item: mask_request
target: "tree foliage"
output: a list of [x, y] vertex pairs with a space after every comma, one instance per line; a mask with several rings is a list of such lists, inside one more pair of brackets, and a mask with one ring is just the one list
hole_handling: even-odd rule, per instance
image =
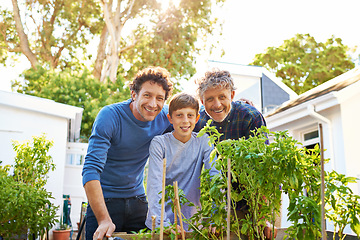
[[9, 53], [24, 54], [30, 62], [33, 68], [37, 69], [38, 65], [54, 69], [63, 69], [84, 63], [85, 59], [91, 58], [96, 47], [89, 47], [89, 41], [98, 42], [97, 48], [96, 59], [92, 59], [92, 72], [95, 77], [105, 82], [108, 76], [114, 83], [118, 74], [130, 79], [138, 70], [150, 65], [159, 65], [166, 68], [176, 77], [184, 76], [191, 77], [195, 71], [193, 65], [195, 57], [201, 50], [195, 46], [197, 40], [211, 34], [217, 21], [211, 14], [214, 5], [220, 4], [225, 0], [204, 0], [200, 1], [182, 0], [176, 5], [171, 0], [168, 9], [162, 9], [161, 4], [166, 1], [152, 0], [84, 0], [80, 1], [62, 0], [43, 1], [39, 0], [13, 0], [13, 11], [2, 10], [0, 14], [0, 47], [2, 63], [8, 57]]
[[23, 93], [53, 100], [57, 102], [79, 107], [84, 108], [82, 119], [81, 136], [85, 142], [90, 135], [92, 126], [96, 116], [101, 108], [106, 105], [124, 100], [130, 97], [130, 92], [128, 87], [124, 87], [124, 81], [120, 75], [115, 83], [103, 83], [94, 78], [88, 69], [81, 71], [72, 71], [68, 69], [63, 71], [47, 70], [43, 68], [39, 68], [38, 70], [30, 69], [23, 73], [25, 79], [27, 79], [27, 83], [23, 84], [16, 82], [13, 86], [19, 93]]
[[[195, 58], [205, 47], [199, 48], [196, 44], [200, 39], [205, 43], [206, 36], [210, 35], [218, 22], [211, 14], [214, 6], [220, 6], [224, 0], [207, 0], [197, 1], [189, 0], [169, 1], [169, 7], [163, 9], [161, 5], [166, 1], [154, 0], [84, 0], [80, 1], [64, 0], [52, 0], [48, 1], [34, 0], [12, 0], [13, 6], [12, 11], [0, 9], [0, 63], [5, 64], [9, 58], [18, 55], [25, 55], [31, 64], [31, 68], [23, 73], [25, 83], [18, 82], [13, 85], [14, 89], [20, 92], [54, 100], [59, 102], [84, 108], [82, 124], [82, 136], [87, 138], [90, 134], [92, 123], [100, 108], [107, 104], [123, 100], [129, 97], [129, 91], [123, 88], [125, 82], [130, 81], [139, 70], [151, 65], [157, 65], [166, 68], [171, 74], [177, 87], [177, 80], [190, 78], [195, 72], [194, 64]], [[108, 84], [108, 78], [113, 82]]]
[[[145, 25], [139, 25], [136, 35], [142, 35], [146, 34], [149, 37], [143, 38], [138, 37], [139, 41], [132, 49], [121, 54], [121, 62], [129, 61], [133, 63], [131, 67], [127, 70], [127, 74], [130, 78], [139, 70], [149, 65], [159, 65], [169, 70], [172, 76], [178, 79], [181, 77], [192, 76], [195, 72], [193, 65], [195, 61], [195, 56], [203, 50], [196, 46], [197, 39], [202, 39], [205, 44], [206, 36], [211, 35], [217, 20], [211, 18], [211, 13], [214, 1], [200, 1], [184, 0], [180, 2], [178, 8], [170, 4], [169, 8], [164, 12], [158, 12], [158, 17], [151, 31], [147, 30]], [[126, 46], [127, 38], [120, 42], [122, 47]], [[119, 71], [126, 71], [122, 67]], [[125, 64], [120, 65], [125, 67]]]
[[282, 78], [283, 82], [297, 93], [300, 94], [313, 88], [351, 69], [355, 66], [349, 54], [349, 47], [343, 44], [341, 39], [333, 36], [325, 42], [317, 42], [314, 37], [313, 37], [308, 34], [298, 34], [294, 37], [284, 41], [282, 45], [278, 47], [268, 47], [265, 53], [256, 54], [254, 60], [251, 64], [256, 65], [263, 66], [277, 75], [275, 76]]
[[86, 52], [87, 45], [91, 39], [91, 35], [99, 32], [100, 27], [103, 22], [101, 19], [101, 9], [96, 0], [79, 1], [61, 0], [43, 1], [37, 0], [33, 1], [27, 0], [21, 1], [13, 0], [13, 11], [3, 10], [0, 17], [2, 21], [0, 25], [1, 37], [1, 44], [6, 51], [25, 55], [31, 64], [32, 67], [36, 69], [38, 65], [44, 66], [46, 63], [52, 68], [64, 68], [70, 66], [79, 60], [76, 55], [80, 51]]

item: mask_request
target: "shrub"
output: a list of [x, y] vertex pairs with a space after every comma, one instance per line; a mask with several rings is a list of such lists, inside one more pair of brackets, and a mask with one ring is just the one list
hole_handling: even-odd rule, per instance
[[44, 234], [46, 229], [50, 229], [56, 222], [56, 211], [57, 207], [49, 200], [54, 198], [51, 193], [47, 191], [44, 187], [47, 181], [49, 172], [54, 170], [55, 166], [52, 162], [52, 158], [47, 154], [52, 145], [51, 141], [46, 140], [44, 135], [37, 137], [33, 137], [32, 141], [27, 141], [23, 143], [13, 141], [13, 147], [16, 152], [15, 163], [11, 165], [0, 166], [0, 188], [2, 192], [0, 195], [0, 205], [2, 210], [0, 212], [0, 236], [5, 238], [22, 233], [27, 233], [32, 234], [36, 237]]

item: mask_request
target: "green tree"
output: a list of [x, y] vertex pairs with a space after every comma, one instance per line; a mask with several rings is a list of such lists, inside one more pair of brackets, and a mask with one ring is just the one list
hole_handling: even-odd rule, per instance
[[309, 90], [347, 71], [353, 68], [355, 65], [351, 58], [349, 47], [343, 44], [341, 39], [333, 36], [325, 42], [316, 42], [315, 38], [307, 34], [298, 34], [294, 37], [284, 41], [282, 45], [278, 47], [268, 47], [265, 53], [256, 54], [254, 60], [251, 64], [265, 67], [270, 71], [276, 74], [276, 76], [282, 78], [283, 82], [297, 93], [300, 94]]
[[[111, 0], [107, 1], [91, 0], [86, 1], [54, 0], [47, 1], [33, 0], [12, 0], [13, 11], [0, 9], [0, 63], [6, 64], [10, 57], [25, 55], [31, 64], [31, 68], [23, 73], [24, 83], [15, 82], [12, 87], [19, 92], [33, 95], [84, 108], [82, 124], [82, 136], [86, 138], [90, 135], [92, 123], [100, 108], [107, 104], [123, 100], [129, 97], [129, 91], [123, 87], [126, 80], [131, 80], [137, 71], [151, 65], [159, 65], [169, 70], [175, 80], [175, 87], [180, 78], [189, 79], [195, 72], [194, 63], [196, 55], [200, 53], [206, 47], [200, 48], [196, 44], [199, 39], [206, 43], [206, 37], [212, 33], [218, 22], [210, 13], [215, 6], [221, 6], [224, 0], [205, 0], [201, 1], [179, 0], [177, 5], [169, 0], [169, 6], [163, 9], [161, 5], [165, 1], [155, 0]], [[91, 56], [93, 50], [96, 50], [96, 59]], [[89, 43], [98, 42], [97, 47]], [[107, 79], [111, 80], [109, 85]]]
[[106, 105], [124, 100], [130, 97], [130, 89], [124, 86], [124, 81], [120, 75], [115, 83], [109, 82], [102, 83], [93, 77], [90, 71], [86, 69], [82, 71], [71, 71], [70, 69], [66, 69], [63, 71], [49, 70], [39, 67], [38, 70], [30, 69], [23, 73], [24, 77], [28, 81], [24, 84], [17, 82], [12, 86], [18, 92], [54, 100], [54, 101], [80, 107], [84, 109], [82, 118], [81, 133], [82, 141], [87, 141], [91, 133], [91, 128], [96, 116], [101, 108]]
[[89, 43], [92, 39], [98, 42], [96, 60], [92, 62], [92, 74], [103, 82], [109, 77], [112, 82], [116, 81], [116, 75], [121, 75], [130, 80], [134, 73], [139, 69], [149, 65], [160, 65], [166, 68], [177, 77], [183, 76], [188, 77], [192, 76], [195, 71], [193, 64], [195, 56], [201, 51], [195, 44], [197, 40], [212, 33], [217, 21], [211, 14], [213, 7], [221, 5], [224, 0], [204, 0], [200, 1], [182, 0], [176, 5], [171, 0], [167, 10], [161, 7], [164, 1], [154, 0], [88, 0], [84, 1], [58, 0], [43, 1], [39, 0], [12, 0], [13, 11], [0, 10], [0, 49], [1, 53], [0, 60], [4, 61], [12, 54], [24, 54], [31, 64], [32, 68], [37, 69], [38, 65], [53, 69], [58, 68], [62, 69], [83, 63], [85, 59], [91, 58]]
[[[80, 1], [61, 0], [43, 1], [37, 0], [33, 1], [27, 0], [12, 0], [13, 11], [5, 10], [1, 11], [0, 20], [1, 18], [0, 29], [1, 33], [0, 42], [2, 49], [7, 51], [7, 53], [24, 54], [35, 70], [39, 65], [43, 66], [47, 63], [50, 68], [63, 68], [71, 65], [78, 61], [76, 54], [80, 51], [86, 52], [86, 47], [90, 40], [92, 35], [99, 32], [102, 24], [100, 7], [96, 0]], [[9, 55], [3, 54], [3, 59]]]

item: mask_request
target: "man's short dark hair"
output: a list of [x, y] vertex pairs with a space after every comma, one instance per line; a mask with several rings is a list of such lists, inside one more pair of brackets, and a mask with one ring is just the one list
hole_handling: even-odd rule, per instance
[[165, 99], [166, 99], [172, 94], [173, 86], [173, 85], [170, 79], [170, 74], [165, 68], [159, 67], [150, 66], [138, 72], [133, 81], [129, 86], [131, 91], [134, 91], [138, 95], [140, 91], [143, 83], [150, 81], [161, 85], [165, 91]]

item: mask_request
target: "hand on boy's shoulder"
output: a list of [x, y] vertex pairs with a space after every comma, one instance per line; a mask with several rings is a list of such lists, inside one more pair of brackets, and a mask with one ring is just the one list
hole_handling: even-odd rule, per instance
[[248, 99], [244, 98], [240, 98], [239, 101], [243, 102], [251, 106], [255, 107], [252, 101]]

